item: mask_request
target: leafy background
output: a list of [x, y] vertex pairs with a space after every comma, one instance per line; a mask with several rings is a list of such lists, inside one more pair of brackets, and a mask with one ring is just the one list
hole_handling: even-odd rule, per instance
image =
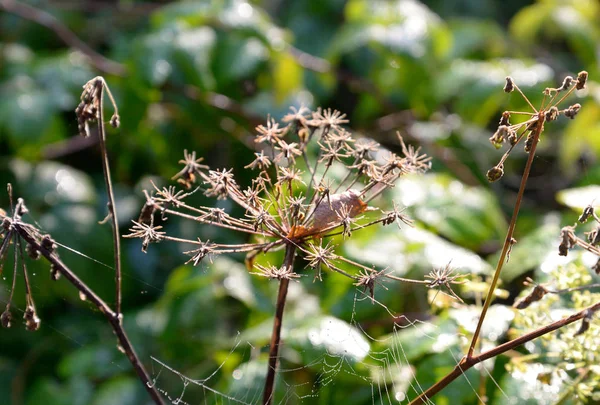
[[[385, 229], [356, 236], [344, 248], [348, 256], [378, 265], [399, 264], [407, 276], [419, 277], [453, 259], [461, 272], [474, 274], [461, 293], [468, 305], [456, 309], [440, 294], [432, 308], [426, 291], [391, 284], [377, 296], [395, 314], [428, 321], [425, 325], [395, 331], [390, 313], [365, 301], [355, 303], [356, 289], [351, 283], [329, 275], [323, 283], [302, 282], [288, 308], [283, 326], [294, 333], [285, 343], [283, 367], [300, 370], [283, 375], [299, 396], [312, 394], [304, 381], [322, 381], [323, 369], [309, 365], [332, 349], [308, 340], [308, 332], [337, 321], [381, 339], [369, 342], [372, 356], [402, 345], [419, 383], [425, 388], [449, 371], [464, 343], [458, 336], [468, 335], [506, 228], [526, 154], [510, 158], [503, 181], [489, 186], [484, 174], [501, 156], [487, 141], [503, 109], [526, 109], [523, 100], [500, 91], [508, 74], [535, 100], [540, 100], [542, 90], [559, 82], [566, 75], [586, 69], [591, 78], [578, 119], [549, 126], [541, 143], [517, 229], [518, 243], [503, 274], [503, 293], [492, 310], [496, 330], [485, 334], [487, 344], [532, 325], [509, 309], [528, 275], [544, 282], [566, 263], [557, 256], [559, 227], [574, 222], [578, 210], [598, 197], [600, 137], [600, 88], [594, 80], [599, 76], [600, 4], [591, 0], [432, 1], [332, 0], [282, 1], [27, 1], [29, 5], [49, 13], [113, 64], [89, 57], [64, 42], [51, 30], [6, 10], [11, 2], [0, 0], [0, 175], [3, 184], [10, 181], [27, 203], [34, 219], [58, 241], [104, 264], [113, 262], [109, 227], [96, 224], [105, 216], [105, 197], [98, 149], [93, 140], [78, 139], [74, 112], [83, 83], [100, 73], [106, 77], [120, 108], [121, 128], [108, 133], [122, 231], [137, 214], [150, 178], [164, 185], [176, 171], [183, 149], [196, 150], [213, 167], [232, 167], [241, 183], [249, 179], [242, 167], [252, 160], [252, 129], [269, 115], [279, 119], [291, 106], [332, 107], [349, 114], [351, 129], [396, 150], [395, 130], [434, 157], [434, 169], [427, 176], [404, 179], [388, 198], [405, 205], [417, 224], [416, 229]], [[235, 397], [251, 399], [263, 384], [268, 343], [276, 285], [247, 274], [241, 256], [218, 260], [201, 268], [186, 266], [179, 247], [163, 244], [143, 254], [137, 241], [124, 241], [124, 299], [126, 329], [155, 376], [160, 367], [148, 359], [152, 355], [192, 378], [203, 379], [220, 367], [210, 386]], [[34, 297], [43, 323], [40, 332], [29, 333], [19, 326], [0, 331], [0, 394], [10, 404], [141, 404], [149, 401], [103, 319], [65, 281], [51, 282], [46, 263], [32, 263]], [[475, 391], [484, 386], [489, 403], [506, 403], [509, 396], [519, 403], [575, 402], [574, 393], [591, 399], [596, 391], [596, 369], [575, 384], [577, 363], [547, 355], [548, 345], [538, 344], [497, 360], [483, 380], [475, 369], [467, 379], [457, 380], [436, 398], [436, 403], [476, 404]], [[370, 357], [319, 390], [304, 403], [390, 403], [388, 396], [372, 392], [366, 376], [377, 359]], [[61, 257], [102, 296], [112, 300], [113, 272], [99, 263], [61, 248]], [[232, 241], [239, 236], [182, 224], [172, 224], [191, 236]], [[185, 400], [191, 403], [227, 403], [227, 399], [190, 385]], [[585, 254], [569, 260], [573, 277], [594, 278]], [[162, 374], [161, 388], [176, 396], [183, 386], [179, 377]], [[0, 299], [6, 303], [12, 276], [5, 270]], [[544, 310], [578, 308], [577, 300], [563, 300]], [[418, 339], [430, 324], [436, 325], [435, 339]], [[401, 387], [380, 376], [380, 386]], [[393, 375], [409, 380], [399, 367]], [[516, 365], [514, 358], [534, 354]], [[240, 381], [233, 377], [237, 370], [246, 376]], [[545, 372], [562, 378], [542, 379]], [[449, 343], [439, 339], [455, 335]]]

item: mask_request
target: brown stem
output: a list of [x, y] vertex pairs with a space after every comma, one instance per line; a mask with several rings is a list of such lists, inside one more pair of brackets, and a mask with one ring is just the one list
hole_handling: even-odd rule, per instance
[[122, 324], [122, 316], [113, 310], [71, 270], [65, 265], [55, 253], [49, 251], [42, 246], [34, 235], [20, 222], [13, 222], [14, 229], [20, 236], [42, 254], [81, 294], [101, 311], [109, 322], [117, 338], [120, 348], [125, 353], [145, 388], [156, 404], [161, 405], [165, 403], [156, 389], [127, 336]]
[[[286, 299], [289, 283], [289, 279], [283, 277], [280, 281], [274, 322], [270, 345], [269, 356], [269, 361], [263, 398], [263, 405], [270, 405], [273, 399], [274, 385], [281, 336], [281, 330], [283, 315]], [[289, 242], [286, 246], [285, 258], [282, 266], [292, 269], [296, 250], [296, 246]]]
[[528, 157], [525, 169], [524, 170], [511, 219], [503, 247], [493, 278], [492, 282], [488, 291], [481, 314], [468, 351], [467, 358], [471, 358], [481, 330], [488, 309], [492, 301], [497, 283], [510, 247], [516, 225], [518, 215], [529, 175], [532, 165], [539, 137], [543, 129], [545, 118], [545, 111], [542, 110], [538, 115], [538, 121], [533, 133], [533, 142]]
[[98, 117], [98, 130], [102, 159], [102, 164], [105, 182], [108, 198], [108, 209], [112, 224], [112, 228], [114, 248], [115, 278], [116, 313], [121, 315], [121, 304], [122, 300], [121, 291], [122, 278], [121, 269], [121, 260], [120, 239], [117, 216], [110, 170], [106, 142], [106, 136], [104, 122], [103, 106], [104, 94], [106, 88], [106, 84], [103, 78], [98, 78], [100, 87], [99, 94]]
[[589, 312], [594, 312], [600, 309], [600, 302], [599, 302], [566, 318], [559, 320], [530, 332], [520, 337], [507, 342], [478, 355], [463, 358], [460, 363], [456, 365], [454, 369], [441, 380], [435, 384], [408, 404], [413, 405], [424, 403], [431, 399], [434, 395], [440, 391], [460, 376], [467, 370], [479, 363], [486, 360], [497, 356], [530, 341], [568, 325], [581, 319]]

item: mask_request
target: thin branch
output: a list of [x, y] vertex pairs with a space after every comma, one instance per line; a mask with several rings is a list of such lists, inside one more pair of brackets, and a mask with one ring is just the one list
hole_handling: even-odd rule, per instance
[[13, 222], [14, 229], [20, 236], [44, 256], [53, 266], [58, 271], [107, 318], [117, 338], [120, 347], [127, 356], [138, 376], [145, 388], [156, 404], [160, 405], [164, 404], [163, 400], [158, 392], [155, 388], [148, 374], [135, 351], [122, 325], [122, 315], [114, 311], [91, 289], [71, 270], [65, 265], [55, 253], [50, 252], [42, 246], [34, 235], [20, 222]]
[[471, 358], [473, 354], [487, 311], [492, 301], [496, 286], [506, 258], [509, 249], [512, 245], [512, 241], [518, 215], [529, 175], [532, 165], [540, 135], [543, 130], [545, 118], [545, 112], [542, 110], [538, 115], [538, 122], [534, 130], [533, 137], [533, 142], [522, 177], [520, 186], [509, 226], [501, 254], [489, 289], [479, 318], [477, 326], [475, 331], [467, 354], [467, 358]]
[[[116, 310], [117, 314], [121, 314], [121, 305], [122, 301], [121, 286], [122, 282], [121, 265], [121, 261], [120, 238], [117, 215], [112, 183], [106, 143], [106, 136], [104, 122], [103, 106], [104, 96], [104, 91], [107, 91], [115, 109], [116, 105], [103, 78], [97, 78], [98, 82], [99, 90], [98, 117], [98, 130], [102, 159], [102, 164], [108, 199], [108, 209], [112, 224], [114, 249], [115, 277]], [[115, 110], [115, 116], [118, 114]]]
[[579, 320], [585, 317], [587, 313], [596, 311], [600, 309], [600, 302], [599, 302], [566, 318], [559, 320], [530, 332], [520, 337], [507, 342], [478, 355], [464, 357], [458, 365], [446, 376], [408, 404], [413, 405], [429, 402], [433, 396], [439, 392], [473, 366], [486, 360], [497, 356], [544, 335], [566, 326]]
[[[269, 352], [269, 361], [267, 374], [263, 396], [263, 405], [270, 405], [273, 401], [274, 386], [281, 335], [281, 330], [283, 315], [289, 283], [289, 278], [283, 278], [280, 281], [274, 321]], [[296, 251], [296, 246], [290, 243], [286, 245], [285, 257], [283, 266], [292, 270]]]

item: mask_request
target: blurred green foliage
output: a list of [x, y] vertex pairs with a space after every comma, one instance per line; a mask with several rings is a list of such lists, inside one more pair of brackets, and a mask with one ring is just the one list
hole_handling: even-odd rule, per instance
[[[527, 110], [523, 100], [500, 91], [509, 74], [537, 104], [544, 88], [559, 82], [565, 74], [588, 70], [591, 79], [577, 120], [549, 125], [541, 143], [517, 229], [517, 243], [502, 279], [506, 295], [492, 308], [484, 345], [502, 341], [509, 327], [526, 330], [527, 322], [512, 324], [515, 314], [508, 306], [519, 293], [525, 276], [544, 277], [543, 263], [557, 261], [558, 228], [574, 221], [578, 210], [598, 197], [600, 138], [600, 88], [595, 80], [599, 77], [600, 7], [594, 0], [482, 1], [351, 0], [263, 1], [30, 1], [26, 4], [49, 14], [73, 33], [63, 36], [36, 23], [36, 13], [9, 11], [9, 1], [0, 1], [0, 180], [13, 183], [16, 195], [25, 198], [33, 219], [59, 242], [87, 256], [60, 249], [63, 260], [110, 303], [114, 294], [112, 264], [110, 229], [97, 223], [107, 214], [98, 149], [92, 140], [78, 138], [74, 112], [83, 83], [97, 75], [105, 75], [119, 106], [122, 128], [110, 131], [108, 141], [123, 231], [137, 214], [150, 179], [165, 185], [177, 169], [183, 149], [196, 150], [213, 168], [232, 167], [240, 184], [250, 180], [242, 168], [252, 160], [253, 128], [270, 115], [278, 119], [292, 106], [333, 107], [349, 115], [350, 128], [396, 150], [395, 130], [434, 157], [434, 171], [426, 176], [403, 179], [388, 199], [406, 206], [417, 228], [385, 228], [355, 236], [344, 248], [348, 257], [381, 267], [392, 266], [399, 274], [419, 278], [452, 260], [458, 271], [481, 280], [493, 270], [526, 155], [522, 152], [507, 162], [505, 179], [490, 187], [484, 174], [501, 156], [487, 141], [502, 110]], [[295, 282], [284, 321], [283, 371], [278, 380], [276, 402], [331, 404], [401, 403], [435, 382], [455, 365], [474, 326], [483, 290], [462, 288], [466, 304], [461, 310], [444, 304], [449, 299], [440, 292], [432, 309], [432, 292], [396, 284], [377, 289], [376, 299], [386, 306], [374, 305], [345, 278], [327, 274], [323, 283]], [[176, 247], [164, 243], [142, 254], [138, 241], [126, 241], [123, 245], [125, 326], [161, 390], [190, 403], [260, 402], [277, 285], [247, 273], [241, 257], [224, 258], [198, 269], [182, 264], [186, 259]], [[28, 333], [20, 325], [0, 332], [0, 391], [5, 404], [143, 404], [149, 401], [103, 319], [65, 281], [51, 282], [45, 262], [30, 263], [34, 294], [43, 325], [38, 333]], [[489, 403], [546, 403], [547, 397], [520, 388], [535, 386], [539, 392], [592, 394], [599, 372], [593, 369], [575, 386], [576, 371], [546, 357], [543, 344], [521, 350], [538, 355], [527, 370], [518, 372], [507, 356], [485, 364], [489, 373], [471, 370], [436, 397], [436, 404], [475, 404], [483, 388]], [[232, 243], [240, 236], [173, 222], [174, 233]], [[12, 278], [7, 262], [0, 299], [6, 303]], [[149, 357], [150, 355], [196, 381], [186, 382]], [[74, 44], [75, 35], [99, 53], [90, 55]], [[546, 383], [535, 377], [547, 372], [563, 373]], [[561, 302], [560, 309], [579, 308], [577, 303]], [[22, 280], [17, 280], [16, 297], [22, 297]], [[592, 275], [581, 262], [577, 271]], [[578, 402], [569, 394], [562, 403]], [[335, 332], [345, 339], [327, 340]], [[408, 326], [402, 316], [417, 322]]]

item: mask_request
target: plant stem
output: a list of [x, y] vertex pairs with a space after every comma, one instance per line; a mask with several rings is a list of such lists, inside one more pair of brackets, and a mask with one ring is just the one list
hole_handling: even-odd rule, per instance
[[510, 247], [516, 225], [518, 215], [529, 175], [532, 165], [540, 135], [543, 130], [545, 118], [545, 111], [541, 110], [538, 114], [538, 121], [533, 133], [533, 141], [522, 177], [513, 212], [501, 254], [489, 289], [479, 318], [478, 323], [469, 347], [467, 358], [472, 358], [474, 349], [480, 334], [483, 323], [489, 307], [494, 296], [495, 289], [507, 255]]
[[115, 277], [116, 313], [121, 315], [121, 285], [122, 281], [121, 268], [120, 239], [116, 209], [110, 171], [106, 142], [106, 138], [103, 109], [104, 93], [106, 84], [103, 78], [98, 79], [100, 89], [99, 92], [98, 118], [98, 127], [104, 177], [108, 198], [108, 209], [112, 224], [114, 249]]
[[[275, 316], [272, 333], [269, 352], [269, 361], [263, 398], [263, 405], [270, 405], [273, 399], [274, 385], [281, 335], [281, 330], [283, 315], [287, 294], [290, 279], [284, 278], [280, 280]], [[287, 243], [283, 266], [290, 269], [292, 268], [296, 251], [296, 246], [291, 243]]]
[[460, 363], [456, 365], [454, 369], [441, 380], [439, 381], [408, 404], [413, 405], [424, 403], [431, 399], [434, 395], [440, 391], [476, 364], [504, 353], [532, 340], [566, 326], [583, 318], [589, 311], [593, 312], [600, 309], [600, 301], [585, 309], [578, 312], [566, 318], [559, 320], [530, 332], [520, 337], [507, 342], [478, 355], [463, 358]]
[[120, 348], [125, 353], [145, 388], [153, 400], [155, 404], [160, 405], [164, 404], [163, 400], [154, 385], [134, 349], [123, 327], [121, 314], [112, 310], [106, 302], [105, 302], [91, 289], [71, 270], [64, 264], [56, 254], [45, 249], [27, 227], [24, 227], [22, 222], [13, 222], [14, 229], [20, 236], [42, 254], [81, 294], [101, 311], [109, 322], [117, 338]]

